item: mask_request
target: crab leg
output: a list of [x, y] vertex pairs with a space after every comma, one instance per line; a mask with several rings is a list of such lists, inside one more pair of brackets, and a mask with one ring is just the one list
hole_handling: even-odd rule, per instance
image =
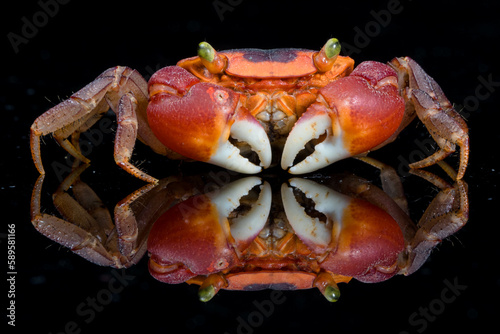
[[461, 179], [464, 175], [467, 165], [469, 154], [469, 142], [468, 129], [467, 125], [460, 115], [456, 112], [438, 84], [413, 60], [408, 57], [403, 58], [395, 58], [390, 65], [398, 71], [401, 78], [400, 83], [403, 89], [407, 86], [404, 92], [404, 97], [413, 104], [417, 115], [427, 128], [439, 147], [439, 150], [430, 156], [420, 161], [410, 164], [410, 168], [422, 168], [435, 164], [448, 156], [455, 151], [455, 145], [460, 145], [460, 165], [458, 170], [457, 179]]
[[[66, 138], [70, 135], [84, 131], [97, 121], [110, 106], [120, 119], [135, 117], [137, 121], [122, 121], [121, 129], [132, 126], [131, 130], [124, 130], [129, 135], [137, 133], [138, 138], [147, 144], [156, 152], [165, 155], [168, 151], [152, 134], [147, 123], [146, 108], [148, 101], [147, 86], [145, 80], [135, 71], [126, 67], [113, 67], [104, 72], [91, 83], [83, 88], [68, 99], [55, 106], [37, 118], [31, 127], [31, 133], [30, 140], [32, 156], [36, 167], [41, 174], [45, 173], [41, 160], [40, 145], [40, 137], [48, 134], [53, 133], [56, 139], [72, 156], [86, 163], [90, 161], [81, 154], [80, 150], [74, 146]], [[148, 182], [155, 182], [155, 179], [142, 172], [127, 162], [136, 140], [129, 139], [125, 141], [118, 138], [119, 143], [115, 149], [115, 157], [119, 165], [140, 178]], [[136, 102], [122, 101], [122, 97], [129, 92], [128, 101], [132, 95]], [[119, 116], [122, 111], [124, 115]]]
[[[82, 206], [82, 204], [70, 197], [66, 192], [88, 165], [82, 165], [71, 173], [63, 182], [54, 195], [54, 204], [60, 212], [67, 219], [63, 219], [40, 211], [40, 204], [41, 191], [44, 175], [40, 175], [34, 187], [32, 196], [31, 207], [31, 217], [32, 223], [37, 230], [48, 238], [70, 249], [77, 254], [96, 264], [108, 266], [121, 267], [118, 254], [110, 253], [103, 244], [108, 239], [104, 231], [100, 231], [100, 227], [112, 225], [109, 221], [105, 221], [109, 218], [109, 213], [103, 215], [99, 213], [101, 218], [94, 217], [87, 212]], [[94, 202], [100, 203], [99, 198], [93, 198]]]
[[133, 165], [130, 161], [135, 143], [138, 133], [138, 118], [137, 116], [138, 102], [132, 93], [126, 93], [120, 100], [118, 108], [117, 119], [118, 126], [115, 138], [114, 153], [115, 162], [123, 169], [129, 173], [147, 182], [154, 183], [158, 183], [157, 179], [150, 176]]
[[428, 172], [420, 170], [415, 170], [411, 172], [421, 177], [441, 188], [441, 192], [435, 197], [426, 210], [417, 225], [418, 229], [413, 239], [407, 241], [406, 257], [402, 258], [400, 274], [408, 275], [419, 269], [426, 260], [434, 247], [446, 238], [455, 233], [465, 225], [468, 220], [469, 212], [469, 208], [467, 192], [468, 187], [466, 183], [459, 178], [454, 185], [450, 185], [438, 177]]

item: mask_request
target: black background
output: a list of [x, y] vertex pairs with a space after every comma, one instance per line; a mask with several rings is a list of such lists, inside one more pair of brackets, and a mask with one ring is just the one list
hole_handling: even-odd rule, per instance
[[[37, 1], [24, 1], [21, 6], [2, 9], [2, 63], [0, 89], [2, 151], [1, 172], [2, 233], [7, 233], [6, 224], [16, 224], [16, 327], [8, 330], [30, 329], [37, 333], [63, 333], [68, 323], [75, 321], [75, 333], [131, 332], [158, 333], [174, 332], [237, 333], [300, 332], [318, 330], [357, 333], [374, 330], [386, 333], [432, 333], [494, 330], [499, 311], [498, 244], [498, 218], [495, 214], [498, 207], [498, 96], [500, 74], [497, 64], [500, 26], [498, 2], [481, 0], [470, 2], [401, 0], [396, 14], [383, 15], [392, 1], [351, 2], [235, 1], [219, 16], [212, 1], [110, 2], [74, 0], [59, 6], [45, 22]], [[31, 161], [29, 150], [29, 127], [36, 117], [92, 80], [104, 70], [115, 65], [127, 65], [147, 76], [154, 70], [195, 54], [197, 43], [206, 40], [219, 50], [245, 47], [268, 48], [294, 47], [319, 49], [329, 37], [336, 37], [344, 44], [356, 47], [351, 55], [358, 63], [365, 60], [387, 61], [396, 56], [412, 56], [440, 84], [450, 100], [461, 105], [466, 102], [471, 142], [470, 165], [465, 178], [469, 185], [471, 210], [469, 223], [458, 233], [441, 244], [420, 271], [408, 277], [397, 277], [380, 284], [364, 284], [354, 281], [341, 287], [343, 295], [338, 303], [330, 304], [315, 290], [284, 292], [269, 314], [260, 317], [255, 304], [270, 300], [270, 291], [248, 293], [223, 291], [207, 304], [197, 302], [196, 287], [185, 285], [171, 286], [160, 283], [149, 276], [145, 259], [125, 273], [134, 278], [91, 318], [76, 311], [106, 288], [114, 270], [93, 265], [40, 235], [30, 224], [29, 205], [32, 187], [38, 175]], [[112, 155], [112, 132], [88, 154], [93, 163], [83, 176], [112, 210], [115, 203], [143, 184], [114, 166]], [[411, 124], [400, 140], [373, 155], [398, 168], [399, 156], [407, 157], [418, 148], [414, 140], [430, 138], [424, 127], [417, 122]], [[49, 168], [52, 160], [64, 163], [65, 152], [47, 135], [42, 148], [47, 175], [43, 190], [44, 210], [54, 213], [49, 196], [57, 187], [59, 175]], [[406, 175], [404, 184], [414, 213], [417, 217], [436, 193], [435, 189]], [[154, 176], [165, 177], [177, 169], [144, 147], [138, 145], [135, 160]], [[40, 25], [16, 51], [8, 38], [10, 32], [21, 36], [25, 20]], [[448, 280], [466, 287], [452, 303], [440, 302]], [[437, 314], [427, 319], [419, 315], [410, 323], [409, 316], [431, 306]], [[479, 77], [497, 82], [489, 96]], [[2, 234], [1, 243], [5, 272], [7, 259], [6, 235]], [[0, 293], [3, 313], [8, 303], [6, 286]], [[259, 326], [241, 328], [242, 320]], [[360, 31], [370, 35], [362, 40]], [[455, 155], [449, 162], [456, 164]]]

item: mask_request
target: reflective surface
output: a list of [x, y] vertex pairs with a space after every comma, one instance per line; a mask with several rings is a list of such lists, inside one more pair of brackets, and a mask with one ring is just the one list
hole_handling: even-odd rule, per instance
[[[464, 226], [469, 216], [467, 185], [462, 179], [452, 184], [425, 170], [408, 170], [439, 190], [415, 225], [411, 220], [402, 182], [395, 169], [372, 158], [360, 158], [359, 167], [379, 169], [382, 189], [356, 174], [327, 171], [307, 176], [290, 178], [286, 175], [241, 176], [225, 170], [185, 176], [170, 176], [155, 184], [143, 186], [118, 202], [114, 209], [114, 216], [104, 207], [103, 200], [89, 185], [81, 180], [81, 175], [89, 166], [76, 162], [71, 172], [59, 186], [53, 196], [53, 202], [60, 216], [43, 213], [41, 199], [44, 176], [40, 176], [33, 190], [31, 208], [33, 225], [42, 234], [95, 264], [119, 268], [126, 268], [138, 263], [147, 251], [149, 258], [149, 272], [158, 280], [169, 284], [187, 283], [200, 285], [199, 296], [202, 301], [209, 301], [220, 289], [252, 291], [265, 289], [288, 290], [318, 288], [329, 301], [337, 301], [340, 295], [337, 283], [355, 280], [372, 283], [384, 281], [397, 274], [410, 275], [421, 267], [434, 247]], [[457, 174], [448, 164], [440, 163], [442, 174], [453, 180]], [[108, 183], [107, 188], [113, 189], [115, 185]]]

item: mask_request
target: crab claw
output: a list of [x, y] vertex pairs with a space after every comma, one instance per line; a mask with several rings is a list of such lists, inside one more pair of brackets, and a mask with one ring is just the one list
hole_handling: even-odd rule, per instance
[[[270, 186], [265, 182], [261, 187], [261, 192], [259, 197], [248, 212], [236, 218], [231, 219], [232, 227], [228, 218], [233, 211], [239, 207], [241, 198], [249, 193], [251, 189], [262, 184], [261, 178], [256, 177], [248, 177], [231, 183], [214, 192], [194, 196], [174, 206], [164, 213], [154, 224], [148, 238], [148, 250], [151, 255], [149, 262], [149, 270], [156, 279], [168, 283], [179, 283], [184, 282], [198, 275], [211, 275], [240, 263], [235, 248], [251, 243], [266, 223], [271, 203], [271, 193]], [[220, 287], [208, 287], [206, 291], [217, 291]]]
[[[264, 182], [260, 187], [260, 195], [247, 213], [232, 219], [230, 231], [232, 236], [235, 240], [238, 249], [242, 250], [246, 249], [249, 245], [259, 234], [267, 222], [271, 207], [272, 199], [272, 193], [271, 188], [268, 182]], [[242, 185], [236, 183], [231, 185], [236, 189], [249, 189], [247, 188], [242, 188]], [[246, 177], [245, 182], [249, 182], [253, 180], [246, 180]], [[248, 186], [253, 185], [250, 182]], [[258, 185], [259, 183], [254, 184]]]
[[[396, 132], [403, 118], [405, 108], [403, 98], [398, 94], [397, 73], [387, 65], [376, 62], [363, 62], [347, 77], [341, 78], [320, 89], [317, 102], [313, 103], [295, 124], [287, 139], [283, 151], [281, 163], [283, 169], [289, 169], [289, 173], [296, 174], [311, 172], [324, 167], [338, 160], [364, 153], [384, 142]], [[310, 155], [294, 165], [297, 156], [309, 142], [315, 145], [314, 150]]]
[[[270, 210], [272, 199], [272, 194], [270, 185], [265, 181], [260, 187], [260, 193], [258, 198], [248, 212], [231, 219], [230, 233], [239, 249], [243, 249], [254, 240], [263, 228], [267, 221]], [[215, 192], [207, 194], [213, 204], [217, 206], [220, 216], [220, 221], [226, 220], [230, 213], [240, 206], [240, 199], [244, 196], [248, 194], [251, 189], [261, 184], [261, 179], [257, 177], [248, 177], [235, 181]]]
[[204, 195], [196, 195], [174, 206], [164, 213], [154, 224], [148, 237], [149, 269], [151, 275], [160, 281], [171, 284], [178, 284], [198, 275], [207, 275], [224, 269], [238, 262], [237, 256], [227, 237], [228, 225], [219, 221], [219, 213], [216, 206]]
[[291, 186], [299, 190], [315, 203], [314, 209], [325, 215], [327, 220], [323, 222], [316, 217], [309, 216], [298, 202], [291, 187], [283, 183], [281, 191], [284, 209], [289, 222], [297, 236], [309, 248], [319, 254], [325, 253], [332, 242], [332, 235], [338, 235], [341, 226], [342, 216], [345, 209], [349, 204], [351, 199], [347, 196], [340, 194], [325, 186], [321, 185], [309, 180], [298, 178], [293, 178], [288, 182]]
[[[238, 172], [251, 174], [261, 171], [262, 167], [267, 168], [271, 162], [271, 148], [267, 134], [261, 125], [239, 103], [240, 95], [232, 90], [209, 83], [202, 83], [193, 75], [184, 69], [176, 66], [171, 66], [162, 69], [154, 74], [149, 82], [150, 100], [147, 111], [149, 124], [156, 137], [168, 148], [188, 158], [211, 163]], [[239, 149], [229, 141], [230, 137], [237, 141], [248, 144], [260, 159], [260, 167], [241, 155]]]
[[352, 277], [364, 282], [376, 282], [385, 280], [395, 275], [398, 271], [397, 264], [398, 257], [404, 248], [404, 237], [398, 224], [388, 213], [376, 206], [362, 199], [352, 198], [309, 180], [295, 178], [290, 180], [290, 185], [298, 189], [315, 203], [315, 209], [326, 216], [325, 222], [307, 215], [302, 207], [296, 200], [291, 189], [285, 185], [282, 189], [283, 204], [290, 224], [301, 241], [316, 253], [326, 255], [320, 264], [322, 269], [338, 274]]

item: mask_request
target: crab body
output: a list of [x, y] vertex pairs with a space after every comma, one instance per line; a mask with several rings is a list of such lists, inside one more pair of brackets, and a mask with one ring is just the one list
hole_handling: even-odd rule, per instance
[[120, 66], [107, 70], [92, 83], [37, 118], [31, 128], [31, 148], [36, 167], [43, 174], [40, 150], [40, 136], [52, 133], [58, 142], [72, 155], [82, 161], [88, 162], [78, 147], [78, 137], [99, 119], [110, 106], [117, 113], [118, 125], [114, 154], [116, 163], [130, 173], [148, 182], [158, 181], [130, 163], [136, 137], [147, 144], [156, 152], [172, 158], [186, 158], [210, 163], [243, 173], [252, 174], [277, 164], [294, 175], [311, 172], [348, 157], [364, 155], [389, 143], [417, 116], [426, 125], [439, 147], [435, 153], [409, 167], [420, 168], [437, 163], [455, 151], [456, 144], [461, 147], [460, 163], [457, 178], [463, 178], [468, 160], [469, 143], [467, 126], [444, 95], [439, 85], [410, 58], [396, 58], [387, 64], [371, 61], [364, 62], [355, 67], [352, 58], [340, 56], [340, 45], [336, 39], [330, 39], [320, 51], [297, 49], [274, 49], [270, 50], [246, 49], [216, 52], [207, 42], [199, 43], [198, 56], [182, 60], [175, 66], [168, 66], [155, 73], [147, 84], [136, 71]]

